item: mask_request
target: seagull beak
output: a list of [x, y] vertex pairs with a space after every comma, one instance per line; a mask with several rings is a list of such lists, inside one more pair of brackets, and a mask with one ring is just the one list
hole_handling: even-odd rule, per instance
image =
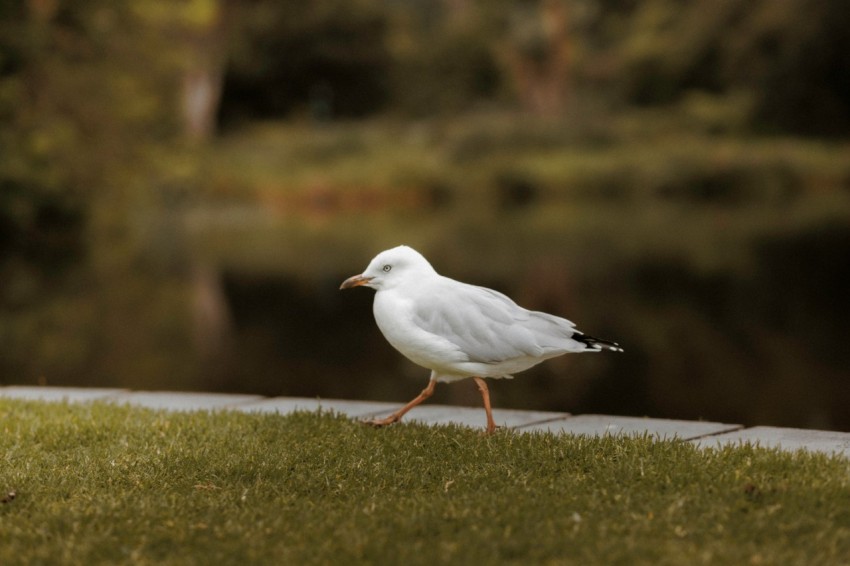
[[359, 286], [367, 285], [372, 279], [371, 277], [366, 277], [362, 275], [356, 275], [347, 279], [341, 284], [340, 289], [347, 289]]

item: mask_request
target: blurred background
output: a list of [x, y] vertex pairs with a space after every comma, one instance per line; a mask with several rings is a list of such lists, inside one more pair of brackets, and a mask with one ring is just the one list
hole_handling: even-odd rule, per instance
[[[191, 0], [2, 0], [0, 15], [0, 383], [128, 387], [407, 401], [425, 385], [428, 372], [407, 362], [385, 342], [371, 319], [371, 290], [337, 291], [342, 279], [362, 271], [376, 252], [403, 243], [415, 246], [445, 275], [501, 290], [524, 306], [572, 318], [586, 333], [620, 342], [626, 353], [560, 357], [491, 388], [495, 406], [850, 430], [850, 11], [841, 0]], [[472, 383], [438, 387], [436, 402], [479, 405]]]

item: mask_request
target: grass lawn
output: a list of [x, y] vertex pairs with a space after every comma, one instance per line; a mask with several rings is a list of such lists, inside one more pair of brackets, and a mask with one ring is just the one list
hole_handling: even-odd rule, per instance
[[345, 564], [358, 563], [407, 564], [650, 564], [847, 564], [850, 559], [850, 461], [805, 453], [791, 454], [748, 446], [700, 451], [685, 443], [637, 438], [593, 438], [500, 432], [490, 438], [460, 427], [430, 427], [406, 424], [376, 431], [332, 414], [250, 415], [235, 413], [167, 413], [97, 404], [72, 405], [0, 400], [0, 564]]

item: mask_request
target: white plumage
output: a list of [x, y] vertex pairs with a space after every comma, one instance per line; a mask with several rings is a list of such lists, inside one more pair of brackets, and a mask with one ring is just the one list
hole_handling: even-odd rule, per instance
[[549, 358], [572, 352], [597, 352], [603, 349], [623, 351], [616, 343], [592, 338], [576, 330], [572, 321], [545, 313], [527, 310], [497, 291], [460, 282], [440, 275], [420, 253], [407, 246], [400, 246], [377, 254], [362, 274], [347, 279], [340, 288], [365, 285], [376, 289], [373, 311], [379, 328], [390, 344], [413, 362], [432, 371], [428, 389], [392, 417], [371, 423], [381, 425], [397, 421], [411, 408], [429, 396], [436, 381], [448, 382], [471, 377], [475, 379], [484, 399], [488, 415], [488, 432], [495, 428], [489, 409], [489, 399], [483, 378], [502, 378], [527, 369]]

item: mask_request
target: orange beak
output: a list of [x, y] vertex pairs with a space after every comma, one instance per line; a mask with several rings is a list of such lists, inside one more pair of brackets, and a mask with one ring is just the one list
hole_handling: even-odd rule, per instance
[[356, 275], [347, 279], [341, 284], [340, 289], [347, 289], [368, 284], [372, 278], [370, 277], [365, 277], [362, 275]]

